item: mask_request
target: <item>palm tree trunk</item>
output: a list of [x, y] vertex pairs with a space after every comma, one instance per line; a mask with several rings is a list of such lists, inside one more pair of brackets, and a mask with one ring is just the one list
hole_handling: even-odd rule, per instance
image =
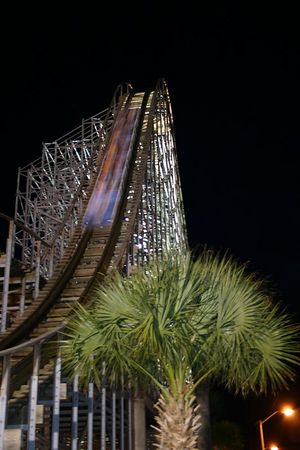
[[175, 398], [168, 392], [166, 393], [162, 393], [156, 405], [156, 409], [158, 412], [156, 419], [157, 426], [153, 427], [156, 431], [156, 440], [155, 447], [159, 450], [197, 450], [197, 435], [200, 424], [199, 420], [200, 418], [197, 411], [198, 407], [195, 404], [195, 397], [191, 395], [187, 398], [183, 394], [176, 398]]

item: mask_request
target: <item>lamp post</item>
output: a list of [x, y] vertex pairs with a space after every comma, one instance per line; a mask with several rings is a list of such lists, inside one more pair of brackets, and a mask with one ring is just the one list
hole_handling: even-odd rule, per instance
[[291, 416], [294, 412], [294, 410], [293, 409], [289, 407], [286, 407], [281, 410], [277, 410], [264, 419], [258, 421], [259, 426], [260, 438], [261, 446], [261, 450], [266, 450], [265, 444], [264, 441], [263, 424], [270, 419], [275, 415], [278, 413], [283, 414], [287, 416]]

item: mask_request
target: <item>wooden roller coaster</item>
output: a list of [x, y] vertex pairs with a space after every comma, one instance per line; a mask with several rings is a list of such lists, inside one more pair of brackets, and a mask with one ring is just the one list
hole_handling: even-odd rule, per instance
[[[76, 376], [71, 386], [63, 376], [59, 354], [53, 356], [48, 343], [56, 340], [71, 314], [75, 304], [88, 302], [90, 290], [94, 283], [114, 270], [125, 271], [128, 275], [133, 267], [143, 263], [156, 254], [174, 246], [186, 246], [186, 234], [174, 142], [172, 118], [167, 89], [164, 81], [160, 81], [154, 91], [134, 93], [128, 89], [115, 97], [99, 129], [90, 154], [93, 166], [86, 164], [83, 168], [81, 178], [50, 240], [45, 231], [40, 231], [21, 220], [17, 213], [13, 220], [1, 213], [2, 218], [10, 222], [6, 251], [2, 256], [2, 302], [0, 348], [2, 379], [0, 405], [0, 449], [57, 449], [77, 448], [88, 449], [133, 449], [132, 432], [132, 407], [130, 393], [109, 391], [104, 384], [99, 393], [92, 384], [86, 393], [79, 392]], [[13, 244], [20, 241], [17, 228], [26, 236], [16, 275], [12, 271], [17, 260]], [[119, 119], [126, 108], [134, 112], [131, 127], [126, 129]], [[109, 205], [109, 213], [103, 221], [103, 183], [113, 205]], [[110, 157], [118, 131], [119, 147], [125, 157], [119, 154]], [[82, 149], [87, 144], [86, 134], [80, 143]], [[61, 238], [64, 228], [68, 230], [68, 238]], [[167, 229], [164, 214], [171, 218]], [[66, 224], [72, 214], [74, 218], [71, 226]], [[164, 158], [172, 154], [172, 165]], [[60, 253], [57, 257], [57, 243], [60, 238]], [[32, 244], [31, 254], [28, 259], [29, 240]], [[113, 189], [108, 188], [113, 176]], [[127, 133], [122, 135], [121, 125]]]

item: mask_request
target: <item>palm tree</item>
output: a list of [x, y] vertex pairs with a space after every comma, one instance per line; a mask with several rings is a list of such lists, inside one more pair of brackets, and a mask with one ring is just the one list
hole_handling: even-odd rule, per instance
[[74, 318], [70, 320], [62, 347], [65, 365], [70, 374], [79, 373], [82, 381], [88, 382], [91, 378], [100, 384], [102, 361], [106, 363], [106, 375], [111, 382], [121, 385], [130, 381], [138, 388], [145, 386], [158, 388], [160, 393], [157, 405], [156, 445], [158, 449], [173, 450], [196, 449], [198, 432], [201, 425], [201, 412], [195, 401], [195, 387], [208, 378], [221, 382], [228, 388], [246, 395], [250, 390], [259, 393], [286, 387], [294, 376], [294, 365], [299, 363], [298, 325], [293, 324], [287, 313], [280, 311], [279, 306], [273, 304], [266, 283], [247, 271], [247, 267], [238, 263], [228, 255], [222, 256], [207, 249], [195, 260], [190, 252], [178, 255], [170, 254], [152, 262], [127, 279], [117, 272], [105, 282], [96, 286], [92, 292], [90, 308], [77, 305]]

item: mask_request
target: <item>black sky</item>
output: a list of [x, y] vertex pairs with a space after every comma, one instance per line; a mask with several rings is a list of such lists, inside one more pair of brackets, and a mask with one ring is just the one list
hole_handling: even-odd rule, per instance
[[153, 87], [159, 78], [165, 78], [169, 87], [174, 115], [179, 163], [190, 243], [193, 248], [204, 243], [221, 250], [229, 249], [240, 261], [249, 261], [251, 268], [270, 280], [277, 292], [277, 298], [300, 320], [299, 295], [300, 250], [299, 231], [299, 145], [300, 141], [299, 112], [300, 99], [299, 76], [300, 36], [296, 6], [262, 2], [258, 3], [204, 6], [198, 3], [144, 2], [138, 7], [129, 3], [107, 5], [107, 11], [89, 3], [64, 11], [52, 3], [30, 10], [28, 6], [8, 11], [3, 16], [1, 61], [2, 65], [1, 100], [2, 124], [2, 166], [0, 211], [12, 215], [16, 186], [17, 168], [40, 157], [42, 142], [54, 140], [78, 125], [80, 121], [106, 108], [117, 85], [125, 81], [142, 90]]

